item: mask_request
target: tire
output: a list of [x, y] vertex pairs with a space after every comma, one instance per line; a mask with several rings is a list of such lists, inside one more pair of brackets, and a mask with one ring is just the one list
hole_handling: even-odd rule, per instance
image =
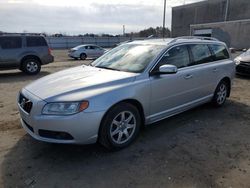
[[41, 64], [37, 59], [29, 58], [31, 59], [27, 59], [23, 61], [21, 69], [23, 72], [29, 75], [34, 75], [39, 73], [41, 69]]
[[221, 81], [216, 88], [212, 102], [214, 106], [219, 107], [223, 106], [223, 105], [226, 101], [229, 91], [229, 87], [227, 82], [225, 81]]
[[80, 58], [81, 60], [85, 60], [87, 57], [88, 56], [84, 53], [82, 53], [81, 55], [80, 53]]
[[108, 111], [103, 120], [99, 131], [99, 143], [109, 150], [118, 150], [126, 147], [132, 143], [134, 141], [138, 134], [141, 126], [141, 119], [140, 114], [137, 108], [134, 106], [128, 103], [121, 103], [113, 107]]

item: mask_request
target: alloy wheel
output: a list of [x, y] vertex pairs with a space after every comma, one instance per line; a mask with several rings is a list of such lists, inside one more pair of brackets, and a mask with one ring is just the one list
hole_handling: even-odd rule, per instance
[[123, 111], [119, 113], [113, 120], [110, 127], [110, 133], [112, 141], [117, 144], [122, 144], [128, 141], [133, 135], [135, 131], [136, 127], [136, 119], [134, 115], [129, 111]]
[[38, 70], [38, 66], [36, 62], [31, 61], [27, 63], [26, 67], [28, 71], [32, 73], [37, 71]]
[[227, 86], [225, 84], [221, 84], [217, 93], [217, 99], [216, 99], [218, 104], [220, 105], [224, 103], [226, 99], [227, 95]]

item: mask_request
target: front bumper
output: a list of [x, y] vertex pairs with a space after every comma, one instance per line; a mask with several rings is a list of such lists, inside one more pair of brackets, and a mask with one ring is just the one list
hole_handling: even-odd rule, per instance
[[105, 111], [97, 112], [93, 112], [89, 113], [83, 112], [77, 114], [65, 116], [43, 115], [41, 113], [43, 106], [47, 103], [25, 90], [22, 94], [33, 102], [33, 106], [29, 115], [18, 103], [18, 106], [21, 118], [21, 122], [22, 126], [26, 131], [28, 133], [34, 138], [41, 141], [49, 142], [54, 143], [77, 144], [88, 144], [95, 143], [97, 140], [100, 123]]

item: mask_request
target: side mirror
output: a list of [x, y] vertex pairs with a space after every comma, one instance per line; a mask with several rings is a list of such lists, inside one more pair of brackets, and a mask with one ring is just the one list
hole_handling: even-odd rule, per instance
[[158, 71], [152, 72], [153, 75], [168, 74], [174, 74], [178, 72], [178, 68], [174, 65], [167, 64], [160, 66]]
[[174, 65], [163, 65], [159, 67], [159, 72], [163, 74], [173, 74], [177, 73], [178, 70], [176, 66]]

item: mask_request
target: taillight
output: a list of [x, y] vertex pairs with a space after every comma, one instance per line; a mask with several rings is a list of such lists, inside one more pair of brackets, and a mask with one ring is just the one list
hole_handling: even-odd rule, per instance
[[48, 52], [51, 56], [52, 52], [52, 51], [49, 47], [48, 49]]

